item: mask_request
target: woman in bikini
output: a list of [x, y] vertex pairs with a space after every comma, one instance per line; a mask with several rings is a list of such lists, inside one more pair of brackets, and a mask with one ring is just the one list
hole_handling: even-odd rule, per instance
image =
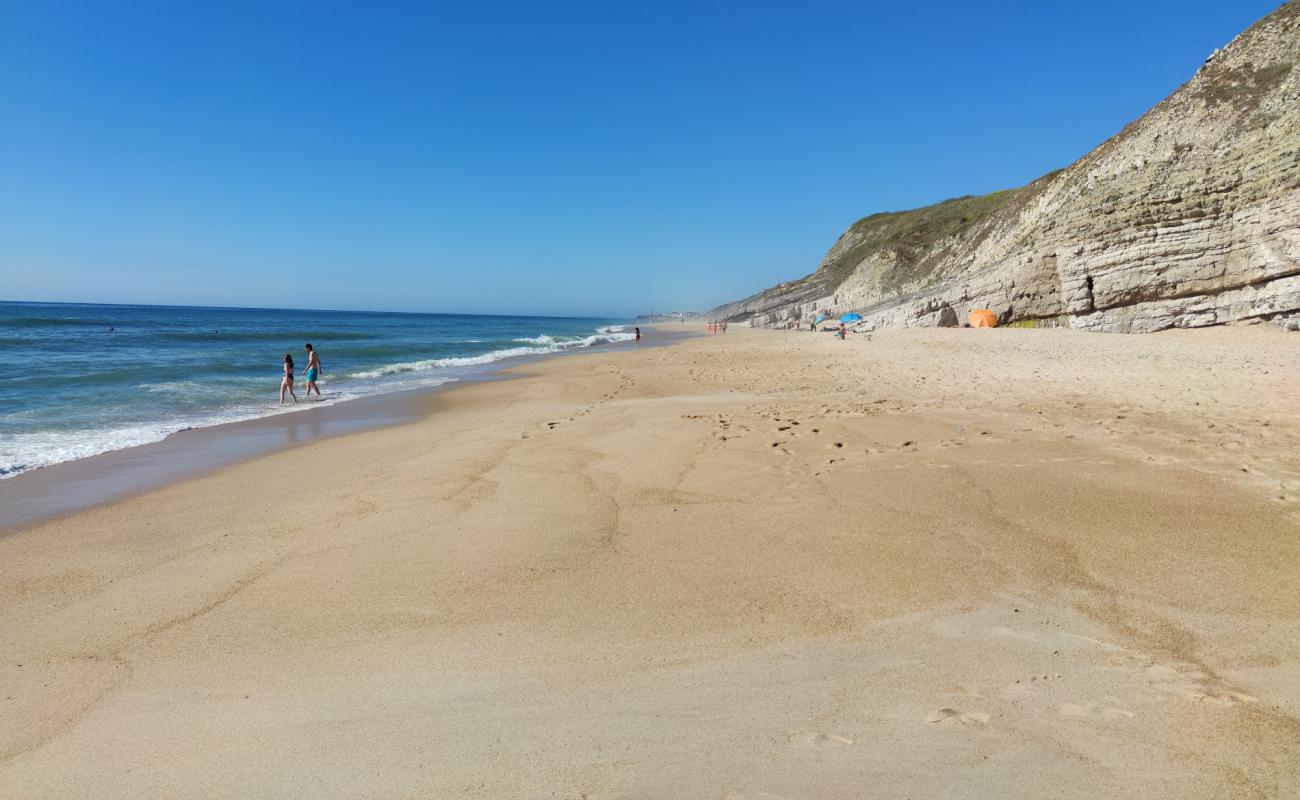
[[283, 405], [285, 400], [286, 389], [292, 397], [295, 404], [298, 402], [294, 388], [294, 363], [291, 355], [286, 353], [284, 357], [283, 370], [283, 376], [280, 388], [280, 404]]

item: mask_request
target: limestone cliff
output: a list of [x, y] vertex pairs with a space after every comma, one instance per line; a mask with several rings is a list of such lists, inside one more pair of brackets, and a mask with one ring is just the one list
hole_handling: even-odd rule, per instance
[[922, 209], [864, 217], [843, 234], [813, 274], [715, 309], [712, 317], [775, 327], [794, 325], [818, 312], [863, 314], [867, 325], [957, 325], [972, 308], [994, 308], [1003, 323], [1027, 321], [1095, 330], [1132, 332], [1300, 316], [1300, 13], [1300, 0], [1292, 0], [1217, 51], [1186, 85], [1071, 166], [1018, 189], [951, 200]]

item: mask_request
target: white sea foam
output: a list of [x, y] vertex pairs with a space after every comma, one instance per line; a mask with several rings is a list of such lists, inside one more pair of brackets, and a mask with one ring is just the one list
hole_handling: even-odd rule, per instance
[[429, 371], [459, 367], [485, 365], [505, 358], [526, 356], [546, 351], [540, 348], [519, 347], [500, 350], [473, 357], [452, 357], [391, 364], [377, 369], [353, 373], [348, 377], [366, 380], [371, 380], [404, 373]]
[[[428, 388], [456, 381], [455, 377], [445, 376], [432, 379], [402, 382], [388, 382], [372, 391], [364, 391], [365, 387], [357, 387], [360, 391], [332, 392], [322, 401], [272, 406], [273, 401], [246, 403], [236, 407], [192, 417], [183, 417], [142, 424], [132, 424], [113, 427], [18, 433], [0, 439], [0, 480], [34, 469], [131, 447], [159, 442], [176, 433], [188, 430], [303, 411], [378, 393], [417, 388]], [[151, 385], [149, 391], [183, 391], [186, 381]]]
[[64, 431], [44, 431], [9, 435], [0, 445], [0, 477], [9, 477], [35, 468], [86, 457], [109, 451], [156, 442], [185, 426], [178, 425], [174, 428], [156, 425], [136, 425], [112, 429], [95, 429]]
[[376, 369], [354, 373], [349, 377], [361, 379], [375, 379], [410, 372], [424, 372], [485, 365], [506, 359], [549, 354], [579, 348], [633, 340], [634, 334], [611, 332], [569, 339], [558, 339], [544, 335], [514, 341], [531, 343], [535, 346], [506, 348], [471, 357], [453, 357], [396, 363]]
[[[158, 442], [177, 432], [293, 412], [319, 407], [319, 403], [302, 403], [295, 405], [261, 407], [248, 405], [193, 417], [181, 417], [153, 422], [104, 427], [13, 434], [0, 441], [0, 477], [9, 477], [32, 469], [121, 449]], [[326, 403], [352, 398], [357, 395], [339, 395], [329, 399]]]

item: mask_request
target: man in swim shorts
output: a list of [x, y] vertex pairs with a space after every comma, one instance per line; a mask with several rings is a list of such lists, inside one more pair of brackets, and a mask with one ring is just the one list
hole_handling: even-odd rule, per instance
[[308, 360], [305, 378], [307, 383], [307, 388], [306, 393], [309, 398], [313, 388], [319, 398], [321, 393], [317, 383], [321, 370], [321, 365], [319, 357], [311, 343], [306, 343], [305, 348], [308, 354]]

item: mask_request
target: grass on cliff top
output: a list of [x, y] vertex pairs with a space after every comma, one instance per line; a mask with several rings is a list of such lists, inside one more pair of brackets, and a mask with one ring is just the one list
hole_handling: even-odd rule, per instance
[[[834, 291], [862, 261], [878, 251], [891, 251], [898, 257], [882, 278], [882, 286], [887, 292], [930, 275], [954, 246], [967, 249], [977, 246], [992, 227], [986, 226], [976, 232], [971, 230], [1001, 210], [1009, 217], [1014, 217], [1064, 170], [1055, 170], [1024, 186], [983, 195], [958, 197], [925, 207], [906, 211], [878, 213], [858, 220], [844, 234], [858, 240], [845, 251], [824, 264], [811, 275], [764, 290], [745, 300], [763, 308], [794, 304], [816, 299]], [[936, 248], [937, 243], [968, 233], [973, 234]]]
[[1203, 82], [1193, 95], [1212, 106], [1230, 104], [1239, 112], [1250, 111], [1258, 107], [1264, 97], [1278, 88], [1293, 68], [1291, 63], [1278, 63], [1260, 67], [1248, 62], [1239, 67], [1224, 69]]
[[[1211, 106], [1229, 104], [1238, 112], [1250, 112], [1258, 108], [1263, 98], [1277, 90], [1297, 64], [1293, 42], [1300, 31], [1300, 2], [1292, 0], [1258, 21], [1231, 43], [1229, 47], [1245, 51], [1265, 62], [1245, 61], [1235, 68], [1225, 65], [1226, 56], [1220, 55], [1205, 65], [1198, 75], [1201, 79], [1192, 94]], [[1266, 45], [1271, 39], [1281, 45], [1271, 48]]]
[[849, 234], [859, 236], [860, 240], [823, 269], [837, 283], [845, 278], [860, 263], [874, 252], [887, 250], [896, 253], [898, 259], [886, 283], [898, 285], [924, 277], [937, 263], [934, 245], [941, 240], [963, 233], [1004, 206], [1025, 189], [1004, 190], [981, 196], [965, 196], [944, 201], [934, 205], [908, 211], [879, 213], [863, 218], [850, 227]]

